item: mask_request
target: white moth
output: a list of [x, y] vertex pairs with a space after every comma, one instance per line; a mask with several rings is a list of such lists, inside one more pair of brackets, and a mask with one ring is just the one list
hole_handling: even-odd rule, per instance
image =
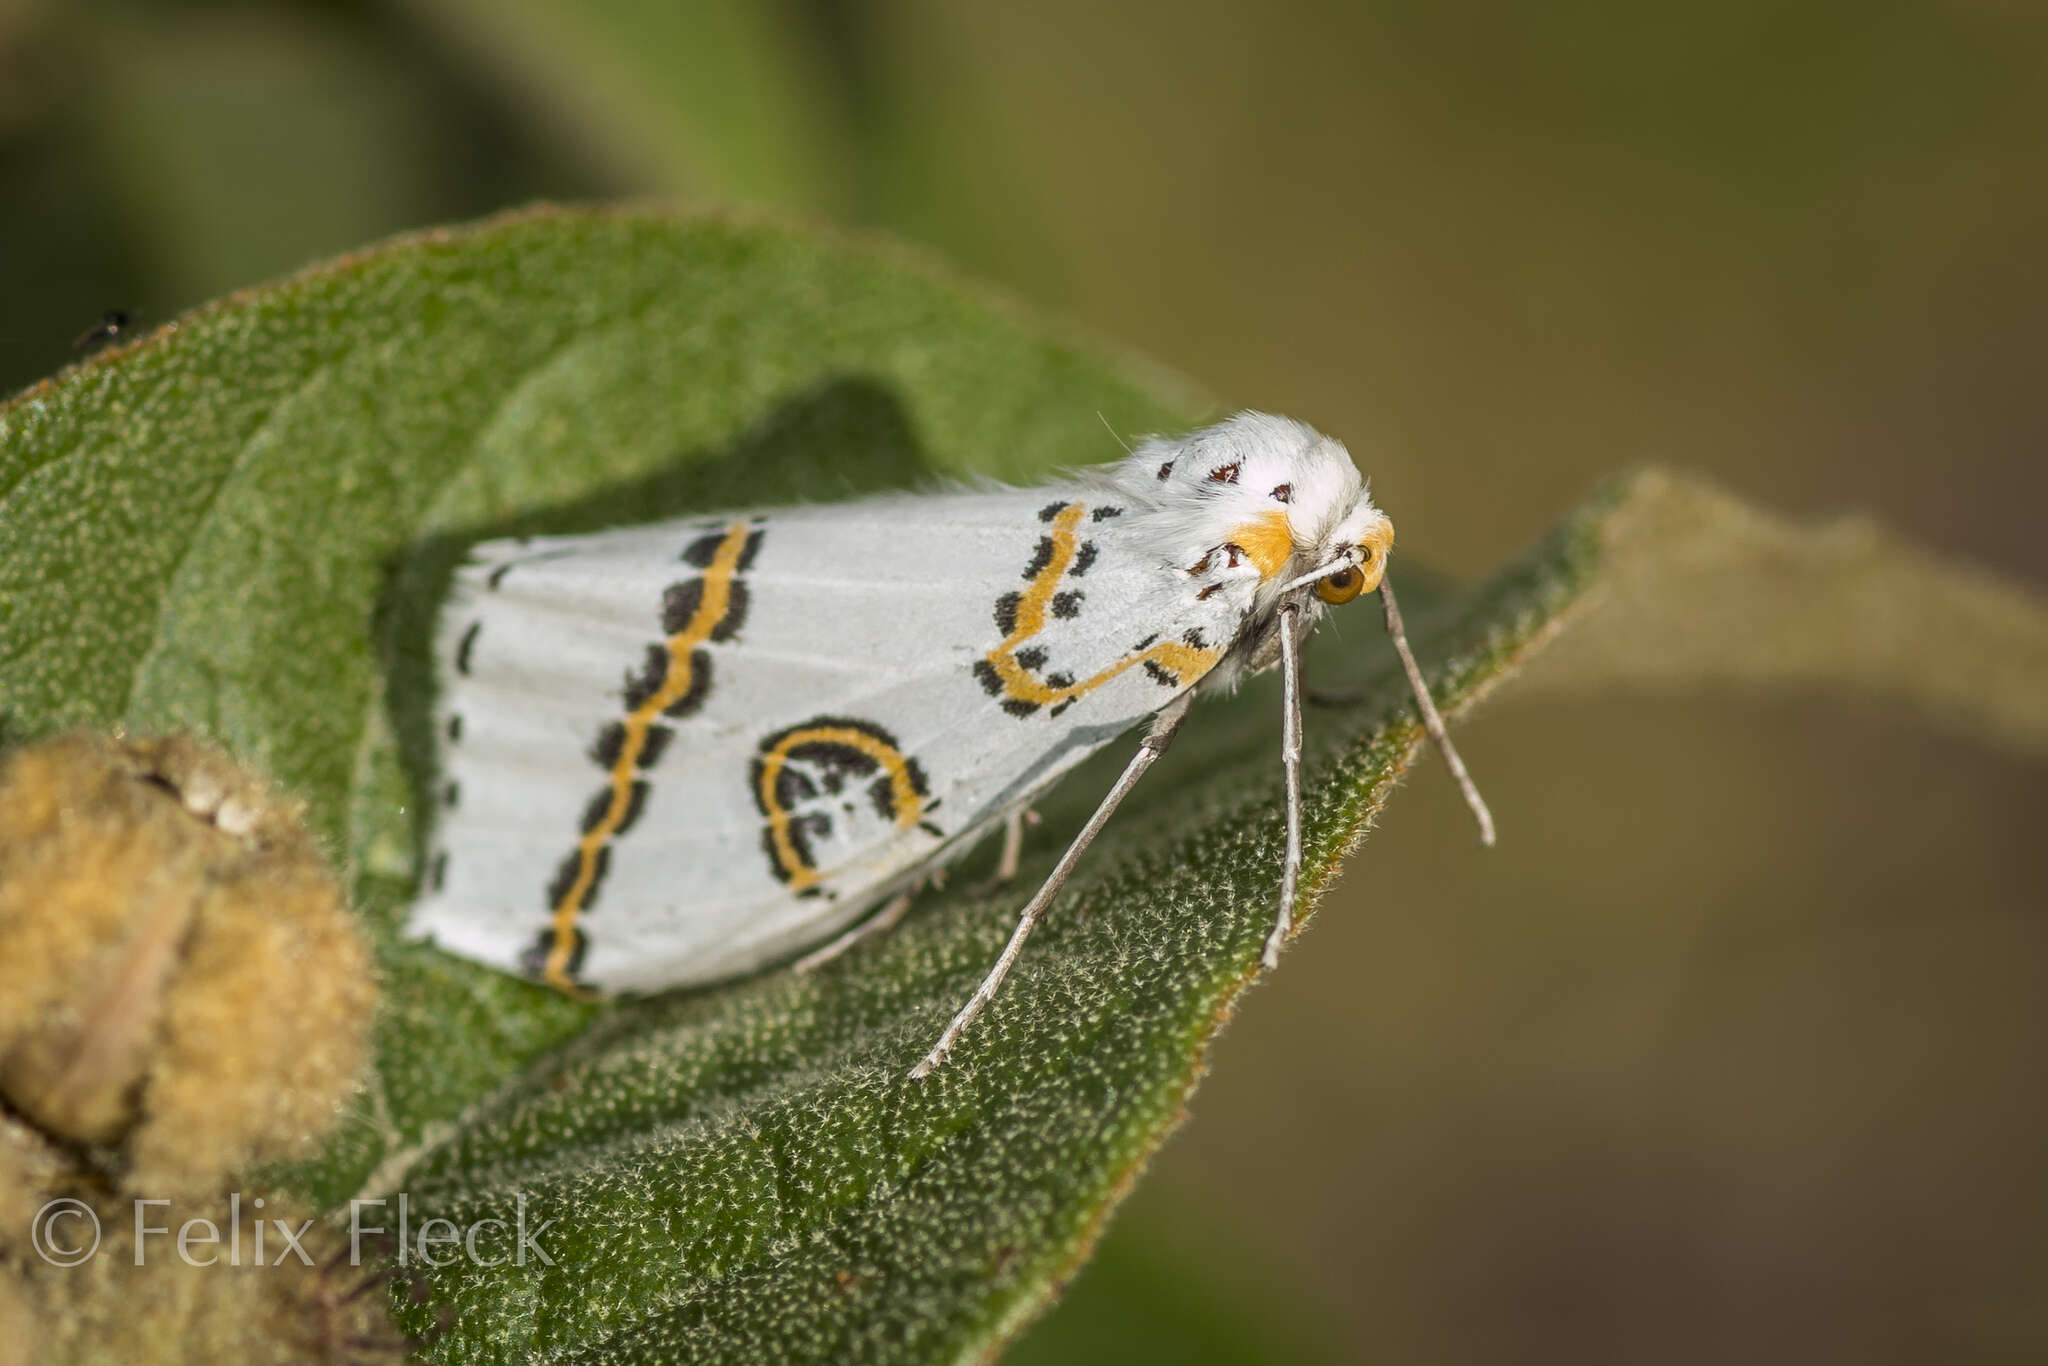
[[459, 954], [571, 990], [646, 991], [735, 977], [823, 944], [810, 964], [898, 918], [920, 880], [1008, 821], [1004, 865], [1014, 867], [1021, 816], [1035, 797], [1088, 755], [1141, 722], [1150, 723], [1136, 755], [1024, 911], [999, 961], [912, 1074], [935, 1068], [993, 994], [1086, 846], [1185, 721], [1194, 694], [1281, 664], [1287, 839], [1268, 965], [1289, 932], [1300, 858], [1300, 646], [1323, 610], [1377, 587], [1422, 715], [1492, 842], [1491, 820], [1448, 740], [1408, 648], [1384, 568], [1394, 535], [1342, 445], [1291, 419], [1247, 412], [1178, 440], [1149, 439], [1122, 462], [1033, 488], [883, 495], [846, 503], [707, 516], [588, 535], [484, 543], [461, 570], [439, 628], [444, 786], [414, 931]]

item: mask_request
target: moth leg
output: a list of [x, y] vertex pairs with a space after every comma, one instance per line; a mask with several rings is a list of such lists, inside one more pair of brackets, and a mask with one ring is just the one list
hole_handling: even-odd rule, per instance
[[1025, 825], [1037, 824], [1040, 819], [1036, 811], [1026, 809], [1011, 812], [1005, 819], [1002, 844], [996, 869], [991, 877], [973, 886], [970, 891], [977, 895], [985, 894], [1005, 885], [1015, 878], [1019, 869]]
[[1297, 624], [1298, 608], [1290, 604], [1279, 609], [1283, 707], [1282, 750], [1286, 836], [1277, 918], [1263, 948], [1262, 963], [1268, 969], [1276, 967], [1281, 946], [1292, 931], [1294, 905], [1302, 860], [1302, 805], [1300, 775], [1302, 744], [1301, 642]]
[[826, 944], [797, 960], [792, 969], [797, 973], [808, 973], [841, 955], [861, 941], [894, 928], [907, 914], [912, 904], [916, 888], [904, 890], [892, 898], [877, 912], [854, 925]]
[[1020, 811], [1012, 812], [1005, 820], [1004, 836], [997, 867], [993, 877], [993, 884], [999, 886], [1008, 882], [1016, 877], [1020, 863], [1026, 812]]
[[1020, 915], [1016, 928], [992, 969], [922, 1060], [909, 1072], [912, 1079], [922, 1079], [943, 1063], [961, 1035], [993, 997], [1040, 917], [1063, 887], [1079, 859], [1147, 769], [1164, 753], [1189, 713], [1193, 694], [1184, 691], [1153, 717], [1152, 724], [1130, 762]]

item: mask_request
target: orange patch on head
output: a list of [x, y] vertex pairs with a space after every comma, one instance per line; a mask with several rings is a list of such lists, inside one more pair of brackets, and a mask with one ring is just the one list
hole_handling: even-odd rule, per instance
[[1283, 571], [1294, 551], [1294, 543], [1288, 514], [1284, 510], [1274, 509], [1232, 528], [1227, 537], [1228, 543], [1237, 545], [1258, 569], [1262, 578], [1271, 579]]
[[1359, 544], [1363, 555], [1361, 567], [1365, 578], [1364, 591], [1375, 591], [1383, 578], [1386, 560], [1394, 540], [1394, 530], [1391, 521], [1382, 516], [1378, 522], [1366, 531]]

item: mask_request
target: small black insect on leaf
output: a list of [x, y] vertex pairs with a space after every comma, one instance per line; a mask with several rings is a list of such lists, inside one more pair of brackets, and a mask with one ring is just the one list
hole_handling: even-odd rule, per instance
[[73, 350], [89, 353], [98, 350], [118, 339], [133, 326], [135, 319], [131, 311], [119, 309], [104, 310], [95, 325], [73, 340]]

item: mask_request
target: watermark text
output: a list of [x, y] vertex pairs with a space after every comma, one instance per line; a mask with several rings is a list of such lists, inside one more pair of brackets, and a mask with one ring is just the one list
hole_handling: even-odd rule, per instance
[[[342, 1259], [334, 1240], [316, 1237], [317, 1219], [280, 1218], [265, 1212], [266, 1200], [232, 1193], [225, 1211], [210, 1203], [206, 1213], [180, 1219], [172, 1199], [142, 1197], [132, 1200], [132, 1233], [126, 1253], [137, 1267], [172, 1258], [188, 1266], [273, 1267], [291, 1263], [308, 1267]], [[362, 1265], [367, 1248], [378, 1263], [439, 1268], [464, 1262], [478, 1267], [556, 1265], [542, 1238], [560, 1221], [531, 1218], [524, 1193], [516, 1197], [508, 1218], [485, 1218], [463, 1223], [442, 1217], [416, 1218], [406, 1194], [394, 1198], [356, 1199], [349, 1202], [345, 1250], [346, 1265]], [[57, 1267], [80, 1266], [101, 1254], [105, 1210], [68, 1195], [47, 1202], [31, 1220], [31, 1244], [43, 1261]]]

